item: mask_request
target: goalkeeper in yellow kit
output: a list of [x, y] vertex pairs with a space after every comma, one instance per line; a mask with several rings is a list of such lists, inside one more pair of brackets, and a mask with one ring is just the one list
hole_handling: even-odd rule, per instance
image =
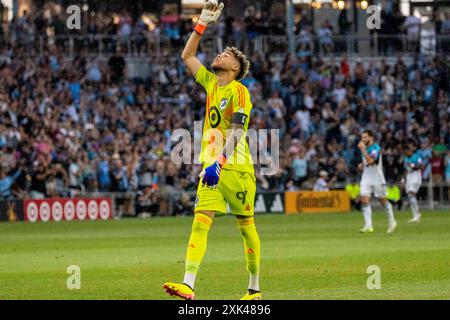
[[238, 227], [243, 238], [247, 268], [250, 278], [248, 290], [242, 300], [256, 300], [261, 299], [259, 284], [260, 254], [260, 241], [253, 219], [256, 185], [253, 164], [246, 139], [250, 113], [252, 106], [248, 89], [239, 82], [248, 74], [250, 64], [245, 55], [235, 47], [228, 47], [215, 58], [211, 66], [214, 74], [207, 70], [196, 57], [197, 48], [203, 33], [208, 25], [217, 21], [224, 6], [222, 2], [219, 6], [216, 0], [206, 1], [198, 22], [183, 51], [182, 58], [186, 66], [199, 83], [205, 88], [207, 94], [206, 109], [200, 160], [203, 164], [195, 205], [195, 215], [186, 255], [184, 283], [165, 283], [163, 287], [168, 294], [184, 299], [191, 300], [195, 298], [194, 285], [197, 273], [206, 249], [208, 233], [215, 215], [227, 214], [227, 203], [236, 219]]

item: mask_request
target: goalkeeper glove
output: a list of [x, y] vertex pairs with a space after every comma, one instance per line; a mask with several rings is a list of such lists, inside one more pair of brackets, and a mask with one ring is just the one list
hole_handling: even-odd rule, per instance
[[214, 23], [218, 20], [224, 7], [224, 3], [220, 3], [220, 5], [218, 5], [217, 0], [207, 0], [201, 13], [198, 23], [194, 29], [201, 36], [209, 24]]
[[211, 165], [207, 167], [201, 172], [200, 177], [200, 178], [204, 178], [202, 180], [202, 184], [207, 186], [210, 187], [216, 187], [218, 184], [222, 167], [226, 162], [226, 156], [222, 155]]

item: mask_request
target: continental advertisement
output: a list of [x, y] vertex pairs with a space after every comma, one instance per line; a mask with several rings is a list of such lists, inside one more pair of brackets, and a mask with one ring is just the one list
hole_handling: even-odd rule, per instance
[[307, 213], [319, 213], [342, 212], [349, 212], [351, 209], [349, 194], [343, 190], [337, 190], [335, 191], [329, 191], [323, 192], [309, 191], [287, 192], [285, 194], [285, 208], [286, 214]]

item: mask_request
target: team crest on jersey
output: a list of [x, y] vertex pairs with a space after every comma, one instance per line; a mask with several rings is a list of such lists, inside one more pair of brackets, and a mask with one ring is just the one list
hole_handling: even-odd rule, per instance
[[220, 103], [220, 109], [223, 110], [224, 110], [228, 102], [228, 99], [227, 98], [223, 98]]

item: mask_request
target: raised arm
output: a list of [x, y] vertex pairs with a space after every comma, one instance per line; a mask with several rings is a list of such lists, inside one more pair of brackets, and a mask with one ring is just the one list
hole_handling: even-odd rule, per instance
[[202, 65], [200, 61], [196, 56], [197, 50], [201, 37], [201, 35], [194, 31], [189, 38], [183, 51], [181, 58], [191, 74], [195, 77], [198, 71]]
[[183, 51], [181, 57], [192, 75], [195, 77], [198, 71], [202, 65], [200, 61], [196, 56], [198, 46], [200, 42], [201, 37], [208, 26], [208, 25], [217, 21], [223, 9], [224, 5], [222, 2], [219, 6], [217, 0], [207, 0], [205, 4], [200, 16], [198, 23], [194, 29], [194, 31], [189, 38]]

